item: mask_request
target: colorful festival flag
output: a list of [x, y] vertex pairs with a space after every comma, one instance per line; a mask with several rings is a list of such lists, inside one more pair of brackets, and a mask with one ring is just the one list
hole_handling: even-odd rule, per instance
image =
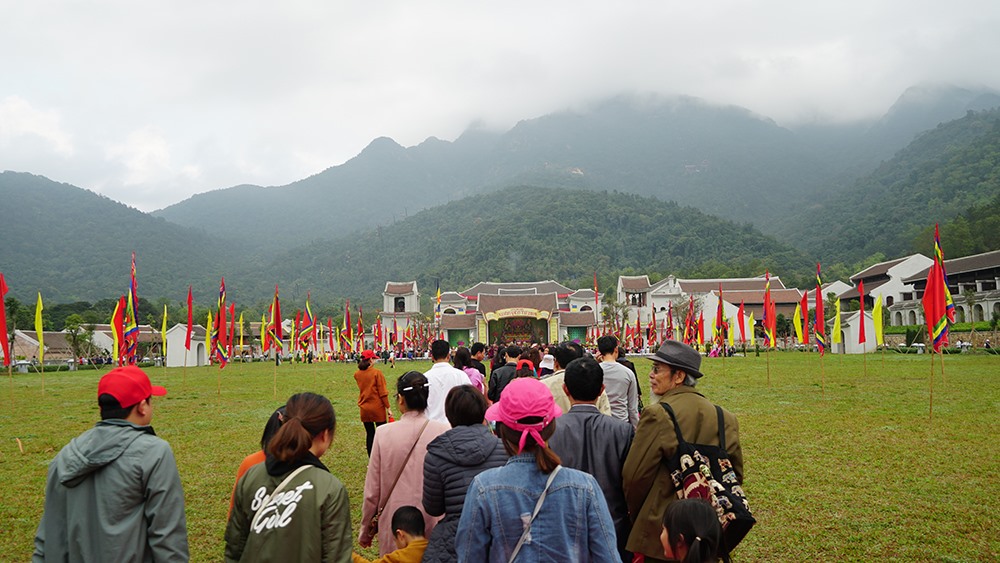
[[809, 344], [809, 333], [808, 306], [808, 293], [804, 292], [801, 299], [800, 307], [801, 324], [803, 331], [801, 343], [807, 345]]
[[740, 339], [741, 343], [745, 344], [746, 340], [745, 329], [745, 313], [744, 302], [745, 301], [741, 300], [737, 316], [739, 324]]
[[822, 286], [820, 274], [820, 263], [817, 263], [816, 272], [816, 288], [815, 301], [814, 324], [814, 334], [821, 357], [825, 354], [826, 345], [824, 304], [822, 292]]
[[311, 293], [307, 291], [307, 296], [304, 313], [302, 317], [302, 324], [299, 332], [298, 339], [303, 349], [309, 348], [308, 347], [310, 340], [315, 340], [316, 324], [311, 309], [310, 303]]
[[121, 296], [116, 303], [111, 320], [113, 343], [113, 351], [115, 365], [121, 366], [124, 346], [124, 324], [125, 296]]
[[880, 346], [884, 345], [883, 320], [883, 316], [882, 309], [883, 307], [881, 294], [879, 294], [875, 302], [872, 313], [875, 332], [876, 344]]
[[[841, 332], [842, 327], [841, 318], [841, 304], [839, 298], [835, 304], [835, 315], [834, 324], [832, 329], [832, 333], [830, 337], [831, 343], [836, 344], [842, 343]], [[861, 318], [862, 322], [862, 333], [863, 335], [864, 317], [863, 309]]]
[[185, 349], [190, 350], [192, 332], [193, 328], [193, 302], [191, 286], [189, 284], [189, 290], [187, 298], [187, 322], [185, 342]]
[[955, 306], [948, 284], [947, 274], [945, 270], [943, 251], [940, 240], [938, 223], [935, 227], [934, 246], [935, 260], [938, 264], [943, 281], [943, 288], [946, 314], [949, 324], [955, 323]]
[[936, 260], [928, 275], [926, 286], [922, 300], [928, 331], [928, 336], [934, 352], [940, 352], [942, 346], [948, 345], [948, 324], [946, 306], [946, 288], [944, 280], [944, 274]]
[[[863, 280], [860, 280], [858, 286], [860, 306], [860, 312], [861, 324], [857, 343], [862, 344], [866, 343], [865, 314], [865, 297]], [[838, 314], [839, 312], [839, 299], [838, 301]]]
[[8, 335], [7, 330], [5, 306], [5, 296], [8, 291], [8, 287], [5, 282], [2, 272], [0, 272], [0, 352], [3, 356], [3, 363], [4, 367], [9, 366], [11, 361]]
[[273, 345], [277, 353], [283, 349], [282, 319], [280, 310], [279, 291], [277, 283], [275, 287], [275, 292], [271, 307], [271, 319], [268, 328], [268, 335], [269, 343]]
[[[43, 308], [43, 304], [41, 295], [39, 291], [36, 307], [35, 318], [35, 328], [39, 347], [38, 354], [38, 359], [39, 365], [44, 365], [44, 331], [42, 314]], [[3, 327], [5, 332], [7, 327]]]
[[719, 284], [718, 301], [715, 321], [714, 336], [714, 340], [717, 345], [721, 347], [725, 343], [726, 335], [726, 324], [724, 316], [723, 303], [723, 291], [721, 283]]
[[214, 354], [218, 361], [221, 369], [227, 365], [229, 358], [227, 339], [229, 332], [229, 328], [227, 320], [226, 292], [224, 278], [220, 278], [220, 286], [218, 304], [218, 313], [215, 326], [213, 332]]
[[166, 354], [166, 342], [167, 320], [167, 306], [165, 303], [163, 313], [161, 328], [161, 342], [164, 359]]
[[771, 328], [771, 324], [773, 320], [772, 307], [773, 304], [771, 300], [769, 274], [768, 270], [765, 270], [765, 287], [762, 322], [762, 326], [764, 333], [764, 343], [766, 348], [773, 348], [776, 346], [775, 339], [775, 332]]
[[793, 317], [793, 324], [797, 340], [800, 344], [803, 343], [802, 310], [801, 302], [796, 304], [796, 308]]

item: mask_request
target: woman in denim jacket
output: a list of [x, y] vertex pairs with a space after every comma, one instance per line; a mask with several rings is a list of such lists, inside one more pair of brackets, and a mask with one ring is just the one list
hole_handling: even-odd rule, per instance
[[[497, 423], [496, 430], [511, 458], [504, 466], [486, 471], [476, 476], [467, 493], [456, 537], [458, 561], [481, 562], [509, 562], [520, 556], [526, 561], [619, 561], [614, 526], [603, 494], [594, 478], [587, 473], [560, 466], [559, 457], [547, 447], [546, 441], [555, 431], [555, 418], [562, 414], [546, 384], [531, 378], [520, 378], [512, 381], [503, 391], [499, 401], [487, 410], [486, 419]], [[544, 491], [543, 503], [537, 504]]]

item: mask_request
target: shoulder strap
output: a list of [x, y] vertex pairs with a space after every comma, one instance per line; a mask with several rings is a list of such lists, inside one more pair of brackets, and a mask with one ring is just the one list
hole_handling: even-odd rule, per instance
[[408, 453], [400, 467], [395, 478], [389, 488], [384, 501], [378, 509], [377, 514], [381, 514], [397, 483], [405, 467], [426, 427], [429, 423], [431, 419], [427, 419], [423, 425]]
[[724, 451], [726, 450], [725, 429], [724, 418], [722, 408], [715, 404], [715, 408], [717, 412], [718, 425], [719, 443], [722, 450]]
[[669, 404], [665, 402], [661, 402], [660, 404], [668, 414], [672, 421], [674, 427], [677, 440], [679, 445], [685, 443], [682, 433], [673, 411]]
[[275, 495], [285, 488], [292, 479], [307, 468], [311, 466], [307, 464], [301, 466], [293, 471], [282, 481], [275, 488], [270, 494], [263, 499], [263, 501], [254, 515], [253, 522], [255, 523], [267, 505]]
[[507, 563], [513, 563], [521, 548], [529, 535], [531, 524], [536, 517], [542, 506], [550, 486], [562, 466], [558, 464], [555, 469], [550, 473], [543, 490], [537, 501], [530, 519], [512, 553]]

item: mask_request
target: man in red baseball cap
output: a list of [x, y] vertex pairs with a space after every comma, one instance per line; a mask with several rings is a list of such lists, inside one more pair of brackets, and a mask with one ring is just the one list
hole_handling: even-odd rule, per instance
[[151, 384], [147, 375], [137, 367], [125, 366], [114, 369], [101, 378], [98, 387], [98, 400], [102, 420], [64, 447], [49, 465], [44, 512], [36, 534], [33, 561], [185, 561], [189, 560], [183, 492], [173, 453], [168, 443], [157, 436], [150, 425], [153, 416], [152, 396], [166, 396], [166, 389]]

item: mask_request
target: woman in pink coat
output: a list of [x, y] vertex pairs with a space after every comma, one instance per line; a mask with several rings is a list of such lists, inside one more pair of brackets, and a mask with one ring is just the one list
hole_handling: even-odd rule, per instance
[[[397, 404], [402, 414], [396, 422], [383, 425], [376, 429], [374, 443], [366, 474], [359, 540], [360, 546], [369, 547], [374, 537], [369, 531], [369, 524], [380, 508], [383, 508], [379, 521], [378, 538], [380, 558], [396, 549], [390, 522], [392, 516], [397, 508], [407, 505], [422, 507], [423, 469], [427, 444], [439, 435], [450, 429], [448, 424], [428, 420], [424, 413], [429, 390], [427, 378], [421, 372], [409, 371], [397, 380]], [[425, 512], [426, 534], [428, 538], [439, 518], [428, 516]]]

